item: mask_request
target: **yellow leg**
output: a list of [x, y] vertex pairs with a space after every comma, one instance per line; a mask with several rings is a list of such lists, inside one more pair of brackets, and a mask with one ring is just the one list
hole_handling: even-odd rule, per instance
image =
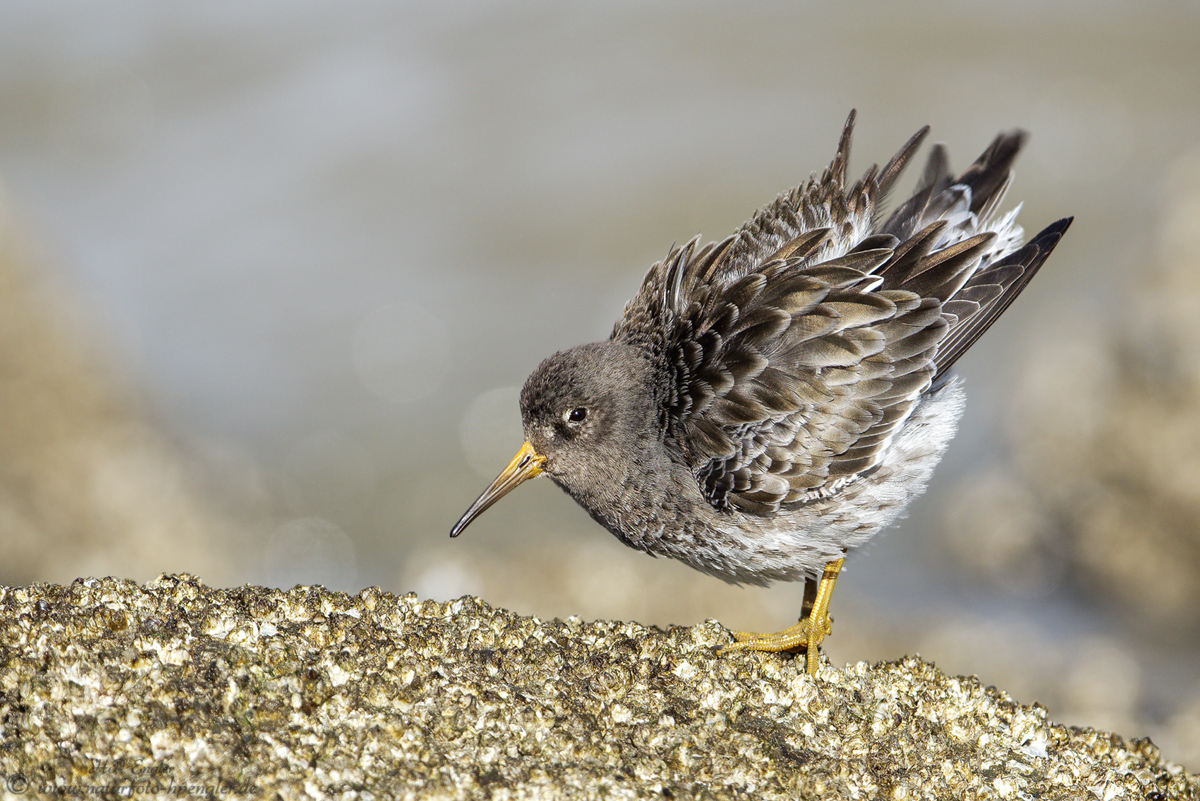
[[732, 631], [736, 642], [726, 646], [721, 650], [750, 650], [768, 652], [779, 652], [797, 650], [803, 647], [806, 651], [806, 665], [808, 674], [815, 674], [819, 658], [818, 649], [825, 636], [832, 634], [832, 623], [828, 611], [833, 589], [845, 559], [838, 559], [828, 563], [825, 567], [808, 615], [797, 624], [781, 632], [770, 634], [763, 634]]

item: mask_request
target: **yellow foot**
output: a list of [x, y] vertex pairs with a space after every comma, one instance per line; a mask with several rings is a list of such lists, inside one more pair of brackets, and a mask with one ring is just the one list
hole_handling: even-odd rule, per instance
[[817, 593], [808, 616], [795, 625], [781, 632], [770, 634], [730, 631], [736, 642], [723, 647], [721, 651], [748, 650], [775, 653], [805, 649], [807, 673], [815, 675], [819, 661], [819, 647], [826, 636], [832, 634], [832, 622], [828, 614], [828, 609], [833, 587], [844, 561], [839, 559], [827, 564], [817, 589]]
[[806, 669], [811, 674], [815, 674], [818, 663], [818, 648], [825, 637], [833, 632], [831, 621], [826, 615], [822, 621], [811, 616], [784, 631], [773, 633], [759, 633], [735, 631], [730, 632], [736, 641], [723, 647], [721, 651], [746, 650], [775, 653], [805, 650], [807, 654]]

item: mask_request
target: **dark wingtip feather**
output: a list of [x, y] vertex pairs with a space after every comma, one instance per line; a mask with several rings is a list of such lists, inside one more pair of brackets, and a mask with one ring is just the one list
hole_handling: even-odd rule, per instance
[[[1036, 235], [1031, 242], [981, 273], [977, 273], [975, 277], [982, 281], [989, 280], [986, 274], [993, 274], [1002, 268], [1020, 266], [1021, 272], [1002, 291], [992, 303], [982, 308], [972, 316], [962, 319], [959, 324], [943, 341], [937, 357], [937, 372], [934, 382], [934, 388], [940, 387], [948, 377], [952, 366], [996, 320], [1003, 313], [1034, 277], [1074, 220], [1073, 216], [1063, 218], [1049, 225]], [[973, 284], [969, 280], [965, 287], [969, 287]]]
[[930, 125], [925, 125], [914, 134], [901, 148], [884, 167], [878, 178], [879, 194], [878, 202], [882, 204], [895, 182], [902, 173], [921, 144], [931, 130]]
[[1027, 132], [1017, 129], [997, 135], [989, 146], [962, 175], [957, 182], [968, 186], [972, 192], [971, 211], [977, 213], [1006, 182], [1013, 163], [1028, 137]]
[[925, 190], [935, 187], [951, 174], [950, 169], [948, 151], [944, 144], [939, 142], [932, 146], [922, 175], [913, 194], [918, 194]]
[[845, 122], [834, 159], [830, 167], [829, 177], [833, 179], [840, 186], [845, 186], [850, 152], [851, 140], [857, 112], [852, 108]]
[[[1052, 235], [1056, 235], [1055, 244], [1068, 229], [1073, 222], [1074, 216], [1068, 216], [1057, 221], [1048, 226], [1035, 238], [1034, 244], [1036, 244], [1044, 237], [1048, 238]], [[1053, 244], [1048, 247], [1053, 247]]]

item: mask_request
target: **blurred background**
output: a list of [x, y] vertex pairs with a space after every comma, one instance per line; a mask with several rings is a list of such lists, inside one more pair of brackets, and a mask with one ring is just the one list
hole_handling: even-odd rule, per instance
[[212, 585], [317, 583], [352, 592], [369, 585], [446, 600], [468, 592], [526, 615], [630, 618], [657, 626], [715, 617], [731, 627], [774, 631], [796, 620], [801, 588], [741, 589], [624, 548], [546, 480], [521, 488], [452, 542], [447, 529], [522, 443], [516, 395], [528, 371], [555, 349], [605, 337], [649, 265], [694, 234], [722, 238], [760, 206], [828, 164], [848, 109], [859, 108], [852, 173], [884, 160], [925, 122], [961, 170], [1004, 128], [1031, 131], [1008, 205], [1021, 201], [1027, 233], [1070, 213], [1077, 222], [1029, 290], [960, 364], [970, 399], [960, 435], [909, 518], [851, 557], [838, 587], [828, 652], [835, 663], [919, 653], [951, 672], [974, 674], [1025, 702], [1042, 701], [1056, 720], [1153, 738], [1171, 759], [1200, 770], [1200, 48], [1200, 4], [1074, 3], [757, 4], [530, 4], [3, 3], [0, 13], [0, 583], [17, 584], [108, 574], [147, 580], [164, 571], [195, 573]]

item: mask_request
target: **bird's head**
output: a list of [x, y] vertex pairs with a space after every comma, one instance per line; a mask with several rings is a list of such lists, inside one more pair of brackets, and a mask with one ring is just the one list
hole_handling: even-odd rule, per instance
[[648, 363], [636, 348], [608, 341], [563, 350], [544, 360], [528, 378], [521, 392], [520, 405], [526, 441], [514, 458], [452, 528], [451, 537], [460, 534], [472, 520], [521, 483], [544, 473], [586, 505], [586, 496], [615, 489], [647, 438], [654, 438], [656, 417]]

